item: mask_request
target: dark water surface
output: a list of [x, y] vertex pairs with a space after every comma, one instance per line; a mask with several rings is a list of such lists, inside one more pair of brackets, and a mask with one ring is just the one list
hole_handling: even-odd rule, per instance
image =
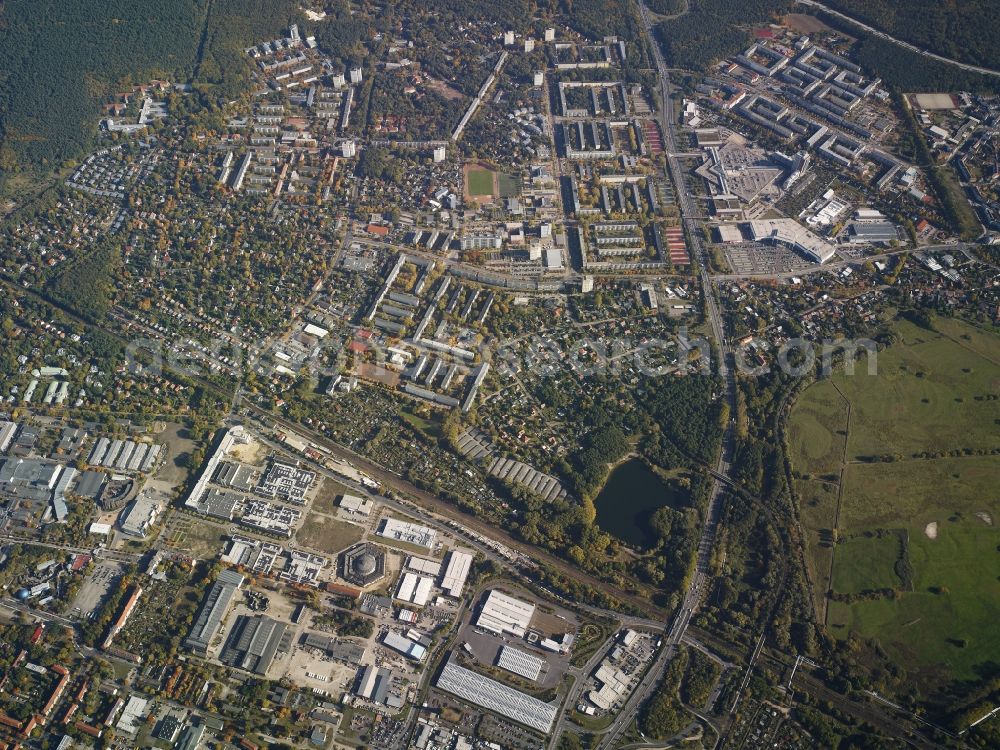
[[639, 459], [630, 459], [613, 470], [607, 482], [595, 500], [597, 524], [605, 531], [630, 544], [643, 547], [650, 546], [656, 541], [650, 525], [650, 520], [654, 512], [665, 505], [675, 506], [681, 490], [666, 483]]

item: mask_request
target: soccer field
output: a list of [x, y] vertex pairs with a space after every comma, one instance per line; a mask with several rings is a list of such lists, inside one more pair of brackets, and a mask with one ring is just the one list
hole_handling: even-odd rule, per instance
[[480, 196], [493, 195], [494, 187], [494, 172], [483, 169], [477, 169], [468, 171], [468, 191], [471, 196]]

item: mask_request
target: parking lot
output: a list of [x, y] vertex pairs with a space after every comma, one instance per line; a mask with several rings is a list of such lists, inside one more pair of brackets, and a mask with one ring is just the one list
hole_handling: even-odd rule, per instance
[[73, 603], [71, 611], [71, 616], [87, 618], [97, 611], [101, 603], [116, 584], [122, 572], [119, 563], [111, 561], [102, 561], [97, 564], [94, 569], [81, 586]]
[[279, 677], [287, 677], [297, 684], [305, 686], [326, 695], [332, 700], [340, 700], [345, 692], [349, 691], [356, 676], [357, 668], [337, 661], [312, 649], [301, 646], [298, 638], [294, 638], [290, 654], [281, 658], [272, 671], [272, 675]]
[[755, 243], [737, 243], [730, 245], [726, 245], [724, 251], [732, 272], [736, 274], [765, 274], [784, 273], [806, 269], [814, 264], [788, 249]]

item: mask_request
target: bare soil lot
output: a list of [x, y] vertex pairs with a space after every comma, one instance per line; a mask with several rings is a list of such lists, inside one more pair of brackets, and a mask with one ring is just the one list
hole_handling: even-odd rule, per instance
[[121, 574], [120, 564], [110, 561], [105, 561], [96, 565], [93, 572], [89, 575], [78, 591], [73, 603], [71, 614], [85, 618], [93, 612], [98, 610], [100, 605], [118, 580]]
[[796, 32], [807, 34], [822, 32], [831, 29], [823, 21], [812, 15], [791, 13], [784, 16], [783, 21], [784, 25]]
[[364, 533], [364, 529], [356, 525], [317, 513], [309, 513], [306, 517], [296, 536], [298, 543], [322, 553], [330, 555], [336, 554], [360, 540]]

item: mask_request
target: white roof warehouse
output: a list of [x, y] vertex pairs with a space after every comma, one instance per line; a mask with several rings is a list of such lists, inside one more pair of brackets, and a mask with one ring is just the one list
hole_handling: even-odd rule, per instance
[[449, 662], [444, 667], [436, 683], [437, 687], [475, 705], [495, 712], [505, 717], [543, 733], [549, 732], [555, 719], [557, 708], [483, 675]]

